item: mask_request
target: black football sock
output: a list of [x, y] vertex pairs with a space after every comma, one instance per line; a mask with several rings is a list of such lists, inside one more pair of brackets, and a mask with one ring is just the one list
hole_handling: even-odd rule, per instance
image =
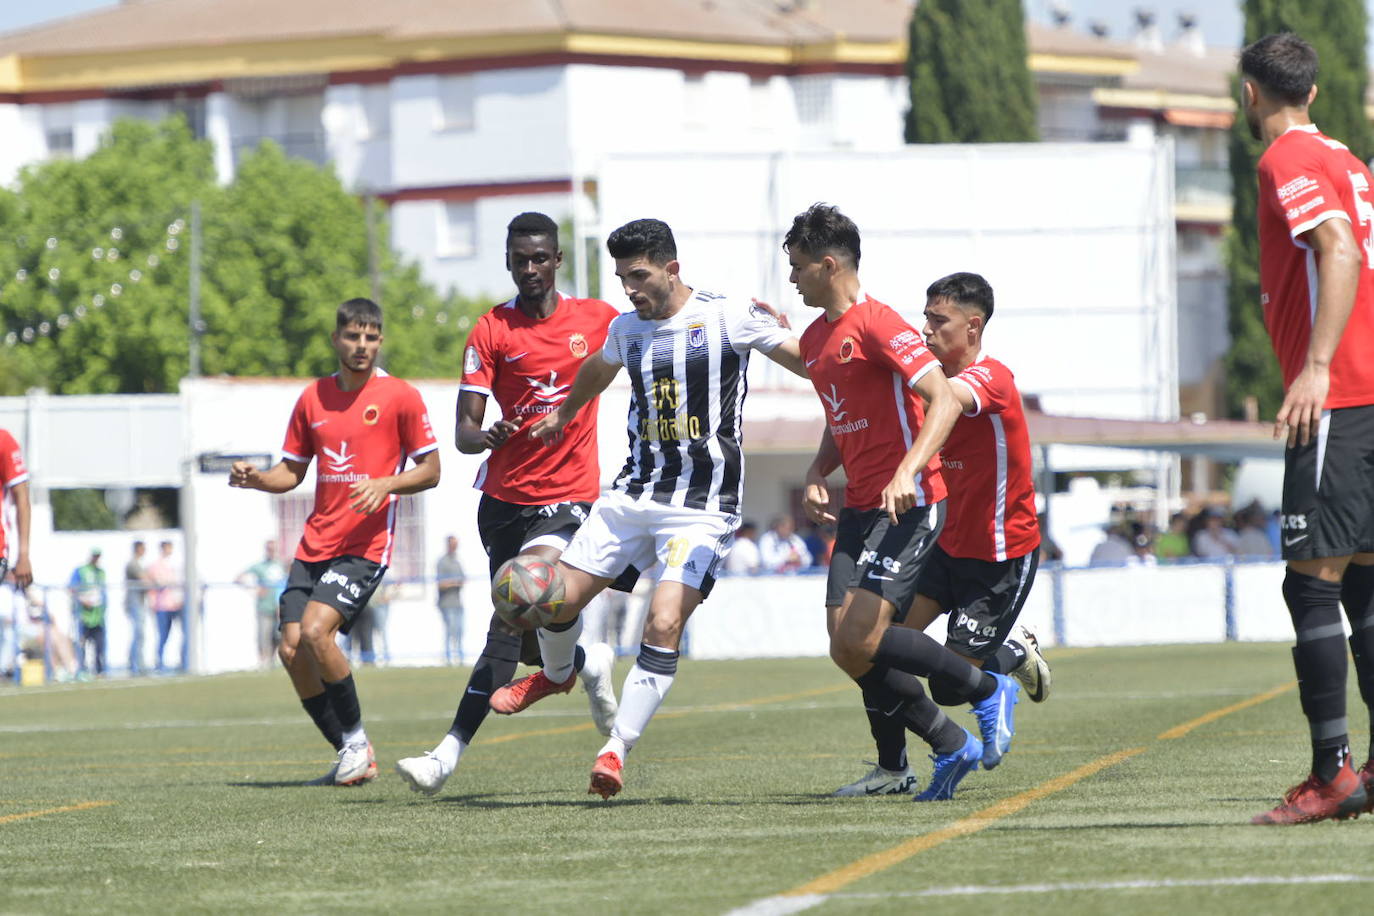
[[982, 671], [989, 673], [1008, 675], [1022, 664], [1027, 656], [1027, 650], [1019, 641], [1008, 639], [996, 650], [993, 656], [983, 660]]
[[482, 653], [477, 660], [460, 700], [449, 732], [465, 745], [471, 743], [473, 737], [490, 711], [489, 700], [491, 693], [513, 679], [521, 651], [521, 636], [489, 631]]
[[1370, 744], [1367, 760], [1374, 760], [1374, 566], [1350, 564], [1347, 568], [1341, 584], [1341, 597], [1352, 631], [1349, 641], [1361, 696], [1370, 714]]
[[358, 729], [361, 724], [361, 712], [353, 676], [351, 673], [342, 680], [335, 682], [325, 682], [326, 693], [335, 712], [342, 730], [345, 735]]
[[906, 701], [881, 689], [864, 688], [862, 692], [865, 709], [877, 752], [879, 766], [888, 771], [902, 771], [907, 765], [905, 725], [900, 715], [905, 709]]
[[991, 674], [984, 672], [921, 631], [901, 626], [889, 626], [881, 638], [878, 649], [873, 658], [874, 665], [889, 667], [910, 674], [930, 677], [945, 676], [967, 702], [977, 702], [991, 696], [998, 684]]
[[931, 699], [927, 698], [922, 702], [910, 702], [906, 708], [906, 725], [929, 744], [936, 754], [942, 755], [956, 752], [962, 748], [966, 740], [966, 731], [948, 717]]
[[1344, 759], [1342, 755], [1348, 744], [1346, 706], [1347, 654], [1340, 609], [1341, 585], [1298, 573], [1290, 568], [1285, 575], [1282, 592], [1294, 625], [1296, 644], [1292, 650], [1302, 710], [1308, 720], [1314, 760], [1313, 771], [1323, 781], [1330, 782]]
[[[929, 744], [939, 754], [951, 753], [963, 746], [964, 730], [953, 723], [927, 695], [916, 677], [901, 671], [875, 666], [855, 681], [878, 701], [880, 711], [902, 716], [904, 724]], [[899, 707], [893, 700], [903, 701]]]
[[343, 730], [330, 704], [327, 692], [323, 692], [314, 696], [300, 699], [302, 705], [324, 737], [337, 751], [343, 748]]

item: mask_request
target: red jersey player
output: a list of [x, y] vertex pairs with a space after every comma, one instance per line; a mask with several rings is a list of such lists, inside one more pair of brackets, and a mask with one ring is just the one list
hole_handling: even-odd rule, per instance
[[[873, 773], [835, 793], [844, 796], [910, 792], [915, 782], [905, 759], [904, 723], [935, 749], [935, 776], [918, 800], [950, 799], [958, 782], [981, 762], [993, 766], [1009, 746], [1016, 685], [1003, 675], [986, 674], [920, 632], [898, 625], [911, 605], [920, 572], [941, 531], [946, 491], [936, 455], [959, 414], [954, 394], [922, 338], [894, 310], [862, 293], [857, 272], [861, 243], [856, 225], [834, 207], [818, 204], [797, 216], [783, 243], [791, 264], [791, 279], [807, 305], [824, 311], [800, 336], [801, 353], [826, 413], [827, 427], [819, 454], [808, 473], [805, 504], [814, 521], [831, 521], [826, 475], [842, 463], [848, 480], [844, 508], [840, 511], [827, 586], [826, 604], [832, 659], [860, 685], [881, 758]], [[945, 675], [977, 707], [983, 743], [947, 718], [912, 675]]]
[[1256, 824], [1287, 824], [1353, 816], [1374, 809], [1374, 746], [1359, 773], [1351, 767], [1346, 710], [1346, 647], [1339, 605], [1344, 604], [1353, 634], [1350, 640], [1361, 692], [1374, 721], [1374, 358], [1374, 193], [1370, 170], [1341, 143], [1319, 133], [1307, 110], [1316, 93], [1317, 54], [1292, 32], [1265, 36], [1244, 49], [1240, 58], [1244, 113], [1253, 135], [1267, 146], [1258, 163], [1261, 305], [1287, 391], [1274, 428], [1276, 437], [1288, 431], [1281, 513], [1282, 553], [1288, 564], [1282, 590], [1297, 635], [1293, 656], [1312, 745], [1312, 771], [1277, 807], [1252, 819]]
[[15, 585], [22, 590], [32, 583], [32, 571], [29, 553], [31, 509], [28, 480], [29, 474], [24, 462], [20, 447], [8, 430], [0, 429], [0, 488], [14, 500], [16, 515], [15, 542], [12, 546], [2, 521], [0, 521], [0, 579], [4, 579], [7, 569], [12, 569]]
[[[558, 408], [566, 398], [579, 367], [603, 347], [610, 322], [620, 313], [605, 301], [566, 297], [555, 289], [556, 272], [562, 262], [557, 223], [543, 213], [521, 213], [508, 226], [506, 262], [518, 295], [478, 318], [465, 350], [458, 408], [457, 447], [466, 454], [488, 453], [474, 485], [483, 491], [476, 520], [492, 573], [517, 554], [533, 554], [552, 562], [560, 556], [600, 492], [595, 402], [567, 426], [561, 439], [546, 446], [527, 434], [534, 421]], [[519, 632], [493, 615], [485, 644], [462, 695], [449, 732], [430, 753], [400, 760], [396, 770], [414, 790], [433, 795], [441, 789], [488, 713], [490, 693], [512, 680], [519, 660], [539, 664], [538, 643], [532, 632], [523, 640]], [[587, 691], [598, 730], [608, 734], [617, 706], [611, 681], [614, 654], [608, 645], [599, 644], [576, 651], [575, 666]], [[495, 397], [503, 418], [483, 429], [484, 412], [490, 397]]]
[[[934, 282], [927, 290], [924, 335], [928, 347], [940, 361], [963, 411], [941, 452], [942, 470], [950, 490], [947, 522], [918, 582], [916, 601], [904, 624], [923, 630], [942, 613], [949, 612], [946, 645], [986, 671], [1016, 675], [1034, 702], [1044, 701], [1052, 679], [1033, 635], [1023, 628], [1021, 641], [1008, 639], [1032, 585], [1038, 564], [1039, 528], [1036, 512], [1029, 437], [1020, 395], [1011, 370], [982, 351], [982, 336], [994, 309], [994, 292], [983, 276], [957, 272]], [[954, 705], [960, 698], [941, 678], [930, 679], [931, 696], [941, 705]]]
[[[230, 474], [230, 486], [285, 493], [302, 483], [312, 458], [318, 459], [314, 508], [308, 519], [278, 607], [282, 636], [279, 654], [305, 709], [339, 754], [333, 769], [320, 783], [359, 784], [376, 776], [375, 756], [363, 728], [359, 703], [348, 660], [334, 641], [338, 632], [347, 633], [381, 582], [392, 555], [397, 496], [421, 492], [438, 484], [441, 464], [428, 415], [418, 390], [374, 365], [383, 338], [381, 309], [368, 299], [351, 299], [339, 306], [332, 341], [340, 362], [339, 373], [312, 383], [301, 395], [290, 418], [281, 462], [265, 472], [246, 462], [235, 462]], [[404, 471], [407, 458], [415, 465]]]

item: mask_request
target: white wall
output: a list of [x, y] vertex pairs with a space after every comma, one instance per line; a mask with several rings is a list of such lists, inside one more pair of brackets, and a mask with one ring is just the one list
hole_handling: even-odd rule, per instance
[[23, 166], [40, 161], [46, 157], [47, 151], [40, 107], [35, 105], [23, 105], [4, 103], [0, 105], [0, 137], [5, 138], [0, 144], [0, 185], [9, 186], [14, 182]]

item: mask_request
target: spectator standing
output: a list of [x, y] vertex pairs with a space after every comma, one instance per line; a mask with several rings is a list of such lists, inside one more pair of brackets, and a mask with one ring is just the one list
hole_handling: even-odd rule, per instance
[[735, 543], [726, 561], [726, 568], [732, 575], [755, 575], [761, 571], [761, 554], [758, 539], [757, 525], [751, 521], [744, 521], [736, 533]]
[[90, 670], [87, 653], [88, 645], [94, 649], [94, 669], [98, 676], [104, 676], [106, 665], [106, 644], [105, 621], [107, 605], [106, 571], [100, 567], [101, 549], [96, 546], [91, 550], [88, 562], [74, 569], [68, 584], [77, 618], [80, 649], [79, 674], [89, 678]]
[[461, 664], [463, 660], [462, 641], [463, 608], [462, 599], [462, 589], [466, 577], [457, 553], [459, 541], [455, 535], [449, 535], [446, 539], [445, 552], [436, 563], [437, 601], [444, 629], [444, 656], [446, 664]]
[[265, 668], [271, 667], [279, 639], [277, 625], [278, 600], [287, 580], [287, 570], [278, 558], [276, 542], [270, 540], [265, 542], [263, 559], [251, 566], [239, 577], [239, 581], [254, 588], [257, 642], [260, 667]]
[[812, 556], [805, 543], [795, 531], [795, 523], [791, 516], [781, 515], [773, 520], [768, 531], [763, 534], [759, 541], [762, 571], [772, 573], [790, 572], [806, 568], [812, 565]]
[[1205, 524], [1194, 534], [1192, 542], [1194, 555], [1204, 559], [1216, 559], [1235, 555], [1238, 551], [1238, 541], [1235, 533], [1225, 526], [1224, 519], [1220, 511], [1214, 508], [1209, 508], [1204, 512]]
[[130, 558], [125, 566], [125, 609], [131, 630], [128, 666], [131, 676], [144, 674], [143, 657], [143, 643], [145, 630], [149, 582], [145, 565], [146, 545], [141, 539], [132, 543]]
[[147, 573], [153, 589], [150, 593], [152, 607], [156, 615], [158, 633], [157, 670], [160, 674], [166, 671], [164, 653], [174, 623], [180, 624], [182, 640], [182, 648], [179, 670], [185, 672], [187, 665], [188, 650], [184, 614], [183, 571], [172, 562], [174, 546], [171, 541], [162, 541], [160, 545], [160, 556], [148, 568]]
[[1262, 508], [1255, 502], [1236, 515], [1237, 530], [1237, 555], [1249, 558], [1272, 558], [1277, 556], [1266, 529], [1267, 518]]

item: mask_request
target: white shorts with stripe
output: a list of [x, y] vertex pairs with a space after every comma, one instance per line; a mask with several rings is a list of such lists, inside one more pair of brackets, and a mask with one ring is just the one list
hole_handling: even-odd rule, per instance
[[669, 506], [653, 502], [632, 500], [619, 491], [610, 491], [596, 501], [587, 519], [578, 530], [561, 557], [563, 563], [595, 576], [615, 579], [630, 565], [646, 573], [654, 564], [661, 564], [660, 581], [678, 582], [698, 590], [706, 597], [733, 544], [734, 534], [740, 523], [740, 516], [705, 510]]

